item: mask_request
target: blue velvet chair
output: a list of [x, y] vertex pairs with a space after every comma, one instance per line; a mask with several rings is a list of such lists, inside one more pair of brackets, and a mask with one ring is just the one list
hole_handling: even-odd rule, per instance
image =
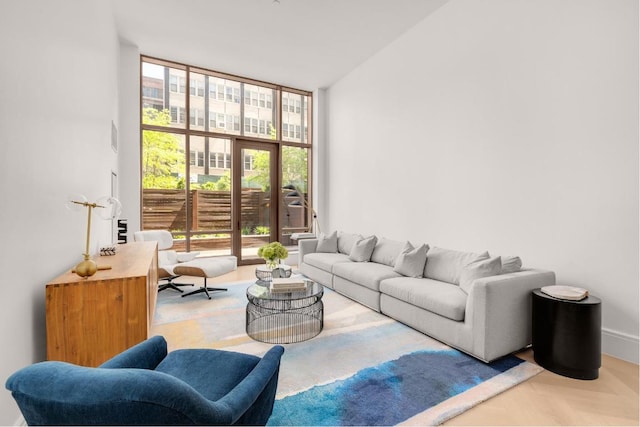
[[84, 367], [62, 362], [49, 361], [34, 364], [18, 371], [8, 378], [6, 386], [12, 393], [28, 425], [265, 425], [273, 409], [281, 357], [284, 350], [282, 346], [274, 346], [261, 358], [251, 355], [211, 349], [193, 349], [177, 350], [167, 354], [167, 345], [164, 337], [156, 336], [145, 341], [112, 358], [97, 368]]

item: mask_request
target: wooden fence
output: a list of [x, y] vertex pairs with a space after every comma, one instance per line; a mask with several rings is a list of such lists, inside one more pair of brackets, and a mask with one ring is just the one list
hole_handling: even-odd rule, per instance
[[[231, 248], [230, 232], [234, 228], [231, 222], [232, 208], [230, 191], [191, 190], [187, 198], [185, 191], [177, 189], [143, 189], [143, 203], [142, 230], [161, 229], [172, 231], [178, 235], [187, 231], [187, 203], [191, 203], [191, 230], [190, 247], [191, 251], [206, 250], [226, 250]], [[269, 225], [270, 203], [270, 194], [254, 189], [243, 189], [242, 196], [241, 211], [243, 230], [243, 247], [257, 247], [269, 242], [269, 236], [257, 232], [256, 227]], [[292, 200], [284, 198], [284, 206], [281, 210], [281, 227], [295, 231], [304, 231], [305, 215], [305, 207], [291, 204]], [[186, 243], [184, 239], [176, 236], [173, 249], [180, 251], [186, 250]], [[282, 243], [287, 245], [292, 244], [288, 236], [281, 236]], [[266, 228], [263, 232], [268, 232]]]
[[[195, 231], [202, 230], [207, 233], [228, 232], [233, 228], [231, 222], [231, 193], [227, 191], [192, 190], [186, 198], [184, 190], [143, 189], [143, 206], [142, 229], [164, 229], [172, 231], [185, 231], [187, 227], [187, 203], [191, 203], [191, 229]], [[242, 223], [253, 231], [258, 226], [268, 224], [270, 199], [265, 192], [248, 189], [242, 191], [242, 200], [241, 207]]]

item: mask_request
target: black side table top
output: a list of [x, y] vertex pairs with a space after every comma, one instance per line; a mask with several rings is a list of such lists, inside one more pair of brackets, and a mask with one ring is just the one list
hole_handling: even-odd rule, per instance
[[601, 299], [591, 295], [580, 301], [558, 299], [544, 293], [540, 289], [532, 290], [532, 341], [535, 361], [541, 366], [555, 373], [577, 379], [594, 379], [598, 378], [601, 361]]
[[580, 300], [576, 301], [556, 298], [543, 292], [540, 288], [532, 290], [535, 295], [555, 301], [559, 303], [574, 304], [601, 304], [601, 299], [592, 295], [588, 295], [587, 298]]

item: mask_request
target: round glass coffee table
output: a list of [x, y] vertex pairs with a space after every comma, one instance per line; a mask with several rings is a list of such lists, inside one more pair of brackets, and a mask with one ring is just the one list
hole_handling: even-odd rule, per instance
[[310, 339], [318, 335], [323, 330], [323, 285], [309, 280], [305, 280], [305, 289], [288, 292], [272, 292], [268, 285], [264, 285], [259, 282], [250, 286], [246, 293], [248, 301], [246, 309], [246, 332], [252, 338], [258, 341], [276, 344], [296, 343]]

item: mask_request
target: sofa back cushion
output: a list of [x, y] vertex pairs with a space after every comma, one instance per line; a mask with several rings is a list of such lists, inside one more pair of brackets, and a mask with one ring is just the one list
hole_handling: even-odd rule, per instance
[[440, 248], [438, 247], [429, 248], [427, 255], [427, 260], [424, 272], [424, 277], [449, 283], [459, 285], [461, 272], [464, 267], [472, 262], [482, 259], [489, 258], [488, 252], [478, 253], [466, 252]]
[[378, 240], [371, 257], [371, 261], [389, 266], [394, 267], [397, 258], [404, 248], [406, 241], [400, 241], [392, 240], [382, 237]]
[[338, 247], [338, 252], [348, 255], [350, 255], [352, 249], [354, 244], [359, 240], [363, 238], [363, 236], [359, 234], [353, 233], [346, 233], [342, 231], [338, 233], [338, 239], [337, 243]]

